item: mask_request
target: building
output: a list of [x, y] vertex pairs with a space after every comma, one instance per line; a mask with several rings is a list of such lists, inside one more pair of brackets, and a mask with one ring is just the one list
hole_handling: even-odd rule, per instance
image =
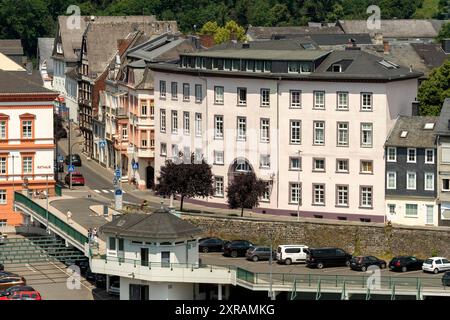
[[0, 70], [7, 71], [25, 71], [25, 69], [21, 66], [15, 62], [5, 55], [1, 53], [0, 54]]
[[436, 152], [434, 128], [438, 117], [400, 116], [397, 120], [393, 129], [390, 133], [385, 144], [386, 174], [386, 218], [393, 223], [408, 225], [438, 225], [438, 207], [436, 203], [437, 187]]
[[39, 64], [39, 70], [41, 74], [42, 79], [46, 88], [51, 89], [53, 88], [53, 60], [51, 57], [53, 52], [53, 48], [55, 39], [53, 38], [38, 38], [37, 57]]
[[341, 51], [307, 50], [309, 49], [283, 50], [279, 42], [274, 41], [272, 49], [252, 49], [252, 41], [234, 49], [211, 50], [182, 55], [178, 64], [159, 63], [151, 66], [157, 86], [155, 96], [156, 132], [156, 177], [167, 158], [176, 158], [179, 152], [202, 154], [211, 165], [215, 180], [216, 196], [203, 201], [212, 206], [226, 207], [226, 188], [236, 173], [252, 171], [268, 183], [267, 191], [261, 200], [258, 212], [299, 216], [315, 218], [383, 222], [385, 215], [385, 176], [384, 143], [398, 115], [411, 115], [411, 105], [417, 95], [417, 79], [422, 74], [351, 47]]
[[20, 39], [0, 39], [0, 53], [1, 53], [5, 55], [19, 65], [23, 67], [25, 67], [27, 62], [27, 58], [24, 54], [24, 52], [21, 41]]
[[25, 71], [8, 71], [0, 70], [0, 132], [0, 226], [8, 225], [15, 226], [22, 224], [23, 220], [21, 215], [13, 210], [14, 191], [27, 189], [32, 190], [47, 190], [52, 193], [54, 189], [54, 161], [53, 104], [57, 94], [43, 87], [40, 74], [36, 72], [32, 74]]
[[224, 294], [225, 299], [229, 294], [230, 285], [233, 275], [227, 267], [216, 267], [212, 268], [199, 264], [198, 241], [202, 231], [192, 224], [177, 217], [165, 209], [161, 209], [153, 213], [149, 214], [130, 213], [122, 216], [100, 228], [100, 232], [107, 237], [106, 257], [92, 257], [90, 265], [93, 272], [107, 275], [107, 289], [113, 281], [120, 281], [120, 300], [202, 300], [206, 298], [206, 292], [200, 292], [201, 284], [211, 284], [217, 289], [220, 300], [222, 299], [222, 288], [225, 287]]
[[249, 26], [247, 30], [247, 36], [250, 41], [263, 40], [268, 40], [278, 36], [283, 37], [290, 35], [303, 36], [319, 34], [332, 34], [337, 35], [344, 34], [344, 32], [340, 26], [335, 23], [313, 23], [309, 22], [308, 26], [298, 26], [276, 27], [267, 27]]
[[450, 226], [450, 98], [447, 98], [444, 103], [436, 125], [435, 131], [436, 135], [437, 157], [437, 202], [439, 206], [439, 225], [444, 226]]

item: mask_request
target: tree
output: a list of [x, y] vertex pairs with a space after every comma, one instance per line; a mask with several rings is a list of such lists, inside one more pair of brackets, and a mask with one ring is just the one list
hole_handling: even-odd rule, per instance
[[438, 116], [440, 112], [442, 106], [445, 99], [446, 98], [450, 97], [450, 60], [447, 60], [443, 65], [438, 68], [434, 69], [427, 80], [423, 81], [418, 91], [419, 107], [421, 116], [422, 115]]
[[178, 164], [170, 160], [166, 161], [166, 164], [161, 169], [160, 177], [158, 179], [157, 191], [165, 194], [174, 196], [178, 194], [181, 198], [180, 205], [180, 211], [183, 211], [184, 198], [201, 197], [207, 197], [213, 195], [213, 176], [211, 170], [211, 166], [206, 163], [204, 159], [196, 163], [193, 153], [190, 158], [191, 161], [186, 161]]
[[441, 42], [444, 39], [450, 38], [450, 22], [446, 22], [448, 23], [443, 24], [440, 30], [436, 39], [437, 42]]
[[226, 23], [224, 27], [219, 27], [214, 35], [214, 40], [216, 44], [219, 44], [228, 41], [232, 39], [233, 34], [237, 41], [246, 41], [247, 37], [245, 33], [245, 29], [241, 26], [238, 25], [235, 21], [231, 20]]
[[255, 174], [252, 172], [248, 173], [242, 173], [238, 175], [234, 176], [233, 180], [227, 188], [227, 192], [228, 204], [231, 209], [241, 209], [241, 218], [245, 208], [251, 209], [259, 205], [259, 200], [263, 195], [266, 189], [266, 184], [262, 179], [257, 179]]
[[203, 26], [200, 31], [200, 34], [213, 35], [217, 32], [217, 30], [219, 27], [216, 21], [207, 21]]

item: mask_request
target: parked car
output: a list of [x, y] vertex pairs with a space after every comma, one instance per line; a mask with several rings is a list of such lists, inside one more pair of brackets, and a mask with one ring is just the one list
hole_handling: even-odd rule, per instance
[[250, 247], [255, 246], [250, 242], [246, 240], [235, 240], [225, 244], [224, 249], [224, 255], [226, 256], [230, 256], [234, 258], [239, 256], [244, 257], [246, 254], [246, 252]]
[[56, 133], [55, 135], [56, 139], [66, 139], [68, 136], [67, 130], [61, 127], [59, 128], [57, 128]]
[[[72, 154], [72, 165], [76, 166], [81, 167], [82, 165], [81, 157], [77, 154]], [[69, 156], [66, 156], [65, 161], [65, 162], [68, 166], [70, 164], [70, 160]]]
[[16, 291], [10, 294], [11, 295], [0, 296], [0, 300], [42, 300], [41, 296], [39, 292], [33, 289], [34, 290], [26, 291]]
[[359, 270], [364, 272], [371, 266], [376, 266], [380, 268], [381, 269], [385, 269], [387, 265], [386, 261], [385, 261], [374, 256], [355, 256], [357, 257], [353, 257], [350, 261], [350, 268], [353, 270]]
[[206, 239], [202, 239], [199, 243], [199, 252], [207, 253], [210, 252], [222, 252], [223, 250], [224, 244], [227, 243], [223, 240], [218, 238], [204, 238]]
[[8, 237], [0, 232], [0, 245], [4, 245], [6, 238]]
[[20, 285], [26, 285], [26, 281], [25, 278], [18, 276], [7, 276], [0, 278], [0, 290], [3, 290], [13, 286]]
[[352, 259], [352, 255], [339, 248], [313, 248], [315, 249], [310, 249], [306, 259], [306, 265], [309, 267], [316, 267], [321, 270], [323, 267], [334, 266], [345, 266], [349, 267], [351, 259]]
[[306, 260], [307, 254], [309, 253], [308, 248], [307, 246], [303, 245], [280, 245], [277, 249], [276, 258], [278, 263], [283, 263], [287, 265], [291, 265], [289, 264], [294, 263], [305, 262]]
[[3, 270], [1, 271], [0, 272], [0, 278], [11, 276], [19, 277], [19, 275]]
[[442, 282], [443, 286], [450, 286], [450, 271], [446, 271], [448, 272], [445, 272], [442, 278]]
[[276, 255], [274, 251], [269, 247], [263, 246], [253, 246], [255, 247], [250, 247], [246, 252], [246, 259], [249, 260], [256, 262], [260, 260], [269, 260], [272, 256], [272, 260], [276, 260]]
[[77, 265], [80, 269], [80, 273], [83, 274], [87, 273], [87, 271], [90, 267], [89, 264], [89, 260], [85, 259], [87, 260], [79, 260], [75, 261], [75, 265]]
[[24, 285], [17, 285], [8, 288], [2, 291], [0, 291], [0, 296], [10, 295], [15, 292], [22, 291], [35, 291], [35, 289], [33, 287]]
[[95, 274], [95, 284], [97, 288], [101, 288], [105, 289], [106, 287], [106, 276], [102, 274]]
[[120, 296], [120, 281], [118, 280], [114, 280], [116, 281], [113, 281], [109, 288], [109, 289], [108, 293], [112, 295], [119, 296]]
[[[72, 172], [72, 185], [79, 185], [84, 186], [85, 182], [85, 180], [82, 174], [78, 172], [74, 172], [73, 174]], [[65, 177], [65, 183], [69, 185], [70, 183], [70, 174], [67, 174]]]
[[450, 261], [447, 259], [443, 257], [434, 257], [427, 259], [423, 262], [422, 269], [425, 272], [432, 272], [436, 274], [440, 272], [450, 270]]
[[0, 263], [0, 271], [4, 271], [4, 265]]
[[404, 272], [414, 270], [421, 270], [424, 261], [416, 258], [417, 257], [411, 256], [397, 256], [392, 259], [389, 263], [389, 267], [391, 271], [400, 271]]

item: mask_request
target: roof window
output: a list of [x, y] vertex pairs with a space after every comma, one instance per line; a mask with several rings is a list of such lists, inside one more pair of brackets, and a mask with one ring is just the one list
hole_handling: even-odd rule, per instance
[[386, 60], [382, 60], [378, 62], [380, 64], [386, 68], [389, 69], [398, 69], [399, 67], [400, 66], [390, 61]]
[[424, 126], [424, 130], [433, 130], [434, 126], [434, 123], [426, 123]]
[[402, 131], [400, 135], [401, 138], [406, 138], [408, 134], [408, 131]]

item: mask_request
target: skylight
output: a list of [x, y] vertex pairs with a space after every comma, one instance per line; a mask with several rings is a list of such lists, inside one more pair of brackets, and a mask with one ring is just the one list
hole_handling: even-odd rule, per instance
[[401, 138], [406, 138], [408, 134], [408, 131], [402, 131], [400, 135]]
[[386, 60], [382, 60], [378, 62], [380, 64], [386, 68], [389, 69], [395, 69], [399, 68], [399, 65], [396, 64], [390, 61]]
[[315, 47], [311, 44], [313, 43], [304, 43], [300, 45], [305, 49], [315, 49]]
[[434, 126], [434, 123], [426, 123], [424, 126], [424, 130], [433, 130]]

